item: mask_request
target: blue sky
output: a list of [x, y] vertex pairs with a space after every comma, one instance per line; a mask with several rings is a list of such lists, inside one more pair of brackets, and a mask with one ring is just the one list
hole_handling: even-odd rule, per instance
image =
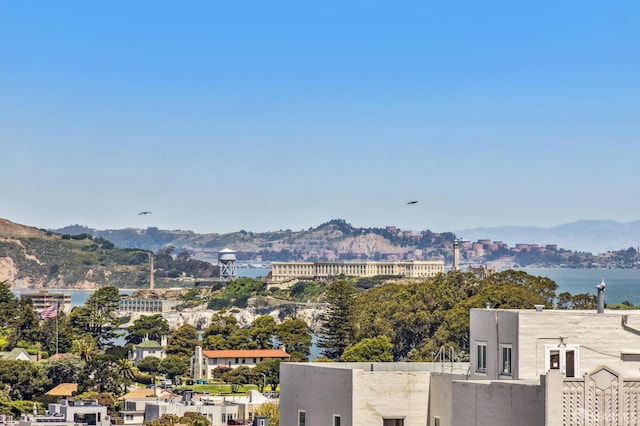
[[0, 169], [0, 218], [46, 229], [78, 224], [100, 229], [156, 226], [162, 229], [187, 229], [201, 233], [249, 230], [305, 229], [338, 217], [358, 226], [397, 226], [403, 229], [449, 231], [483, 226], [524, 225], [548, 227], [582, 219], [609, 219], [626, 222], [640, 219], [640, 119], [640, 28], [637, 24], [640, 3], [631, 1], [441, 2], [325, 2], [1, 1], [0, 6], [0, 144], [3, 160]]

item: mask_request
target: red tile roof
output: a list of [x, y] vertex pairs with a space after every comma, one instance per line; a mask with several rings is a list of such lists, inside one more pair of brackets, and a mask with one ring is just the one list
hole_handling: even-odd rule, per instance
[[253, 350], [203, 350], [202, 354], [209, 358], [290, 358], [290, 355], [284, 351], [279, 349], [257, 349]]

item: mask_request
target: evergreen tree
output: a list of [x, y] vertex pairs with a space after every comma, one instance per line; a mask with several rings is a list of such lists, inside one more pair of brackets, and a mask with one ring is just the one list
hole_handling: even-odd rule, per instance
[[304, 362], [309, 360], [312, 337], [309, 327], [306, 322], [299, 318], [292, 316], [284, 320], [278, 327], [276, 333], [277, 340], [285, 346], [285, 350], [291, 355], [291, 361], [296, 362]]
[[329, 359], [334, 360], [339, 359], [346, 347], [350, 345], [355, 339], [355, 314], [354, 305], [357, 291], [354, 285], [349, 281], [345, 279], [338, 279], [327, 286], [326, 299], [328, 307], [322, 319], [323, 331], [321, 335], [319, 346], [323, 348], [322, 354]]
[[72, 326], [82, 331], [90, 333], [95, 340], [97, 346], [101, 348], [111, 340], [119, 335], [118, 331], [119, 325], [119, 318], [118, 314], [121, 299], [118, 287], [112, 286], [104, 286], [95, 291], [87, 300], [83, 307], [76, 307], [69, 316]]
[[170, 328], [166, 319], [160, 314], [155, 314], [150, 316], [143, 315], [134, 321], [132, 325], [127, 328], [128, 334], [125, 339], [127, 343], [136, 345], [141, 343], [146, 338], [156, 341], [160, 341], [162, 336], [168, 336], [170, 333]]
[[189, 324], [184, 324], [173, 332], [168, 341], [167, 347], [166, 351], [167, 355], [176, 355], [184, 362], [185, 366], [189, 365], [190, 358], [195, 352], [195, 347], [199, 345], [199, 343], [196, 328]]

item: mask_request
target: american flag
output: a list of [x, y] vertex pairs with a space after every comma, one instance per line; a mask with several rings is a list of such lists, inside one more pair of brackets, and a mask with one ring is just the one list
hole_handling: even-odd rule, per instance
[[58, 311], [58, 303], [56, 303], [44, 309], [40, 314], [40, 318], [44, 320], [45, 319], [53, 318], [57, 317]]

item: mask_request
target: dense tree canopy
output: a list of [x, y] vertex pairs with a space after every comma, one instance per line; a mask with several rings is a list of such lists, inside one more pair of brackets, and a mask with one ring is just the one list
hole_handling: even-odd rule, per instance
[[168, 336], [170, 333], [170, 328], [166, 319], [160, 313], [148, 316], [144, 315], [133, 321], [133, 324], [127, 328], [128, 334], [125, 339], [127, 343], [138, 345], [146, 338], [151, 340], [160, 341], [162, 336]]

